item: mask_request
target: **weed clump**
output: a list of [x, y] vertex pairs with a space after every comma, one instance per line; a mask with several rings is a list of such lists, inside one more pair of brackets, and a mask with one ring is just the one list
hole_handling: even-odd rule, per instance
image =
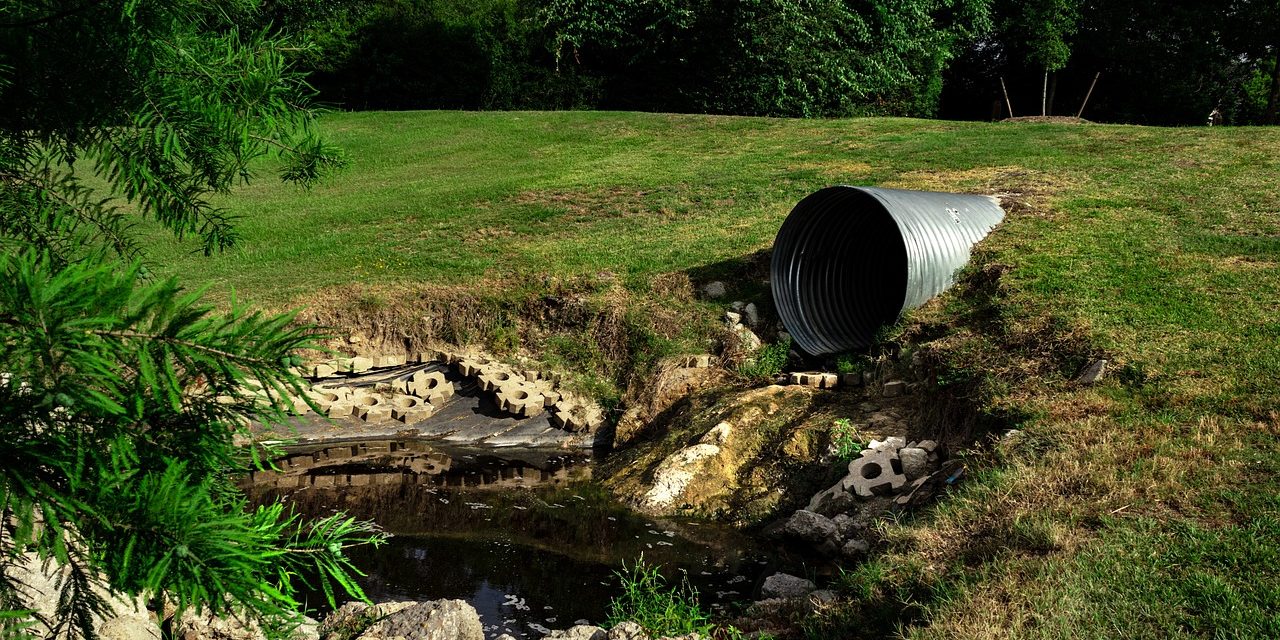
[[659, 571], [659, 566], [647, 564], [642, 556], [630, 567], [625, 567], [616, 573], [622, 583], [624, 593], [612, 600], [607, 621], [610, 627], [625, 621], [633, 621], [655, 636], [675, 636], [695, 633], [699, 636], [710, 636], [715, 628], [708, 613], [702, 609], [699, 603], [697, 590], [684, 578], [677, 586], [669, 586]]
[[788, 336], [774, 343], [763, 346], [756, 354], [738, 366], [738, 373], [749, 380], [762, 383], [771, 382], [782, 372], [787, 363], [792, 341]]

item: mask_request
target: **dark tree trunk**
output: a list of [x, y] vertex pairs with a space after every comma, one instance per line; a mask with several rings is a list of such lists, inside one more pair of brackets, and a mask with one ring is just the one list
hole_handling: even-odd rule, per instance
[[1265, 122], [1269, 124], [1280, 124], [1280, 41], [1276, 46], [1276, 57], [1274, 66], [1265, 117]]
[[1047, 115], [1052, 115], [1054, 111], [1054, 105], [1056, 94], [1056, 89], [1058, 81], [1058, 74], [1054, 73], [1049, 79], [1049, 83], [1047, 105]]

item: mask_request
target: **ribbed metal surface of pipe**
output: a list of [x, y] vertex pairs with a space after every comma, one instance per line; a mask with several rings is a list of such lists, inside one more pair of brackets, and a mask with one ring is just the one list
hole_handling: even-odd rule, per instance
[[956, 271], [968, 262], [971, 248], [1002, 220], [1004, 213], [995, 198], [987, 196], [899, 190], [841, 185], [818, 190], [798, 203], [781, 227], [774, 244], [771, 267], [771, 291], [782, 322], [798, 347], [810, 355], [826, 355], [867, 348], [881, 325], [894, 322], [903, 311], [919, 306], [951, 285]]

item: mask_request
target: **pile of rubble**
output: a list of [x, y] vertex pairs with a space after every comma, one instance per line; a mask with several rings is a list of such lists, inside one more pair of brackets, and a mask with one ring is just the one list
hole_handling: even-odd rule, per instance
[[942, 462], [937, 443], [932, 441], [907, 442], [903, 437], [888, 437], [884, 441], [872, 440], [858, 457], [849, 462], [847, 475], [831, 487], [814, 495], [805, 509], [798, 510], [772, 531], [776, 536], [808, 546], [826, 556], [856, 558], [866, 553], [870, 546], [862, 535], [876, 515], [893, 509], [904, 510], [923, 504], [940, 490], [958, 481], [965, 469], [957, 460]]

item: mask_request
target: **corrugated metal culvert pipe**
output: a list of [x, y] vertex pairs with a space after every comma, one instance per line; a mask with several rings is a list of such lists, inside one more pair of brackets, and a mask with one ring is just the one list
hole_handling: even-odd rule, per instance
[[783, 224], [775, 240], [771, 266], [771, 289], [780, 318], [797, 346], [810, 355], [826, 355], [867, 348], [881, 325], [894, 322], [903, 311], [919, 306], [951, 285], [955, 272], [968, 262], [971, 248], [1002, 220], [1004, 213], [995, 197], [840, 185], [819, 190], [798, 203]]

